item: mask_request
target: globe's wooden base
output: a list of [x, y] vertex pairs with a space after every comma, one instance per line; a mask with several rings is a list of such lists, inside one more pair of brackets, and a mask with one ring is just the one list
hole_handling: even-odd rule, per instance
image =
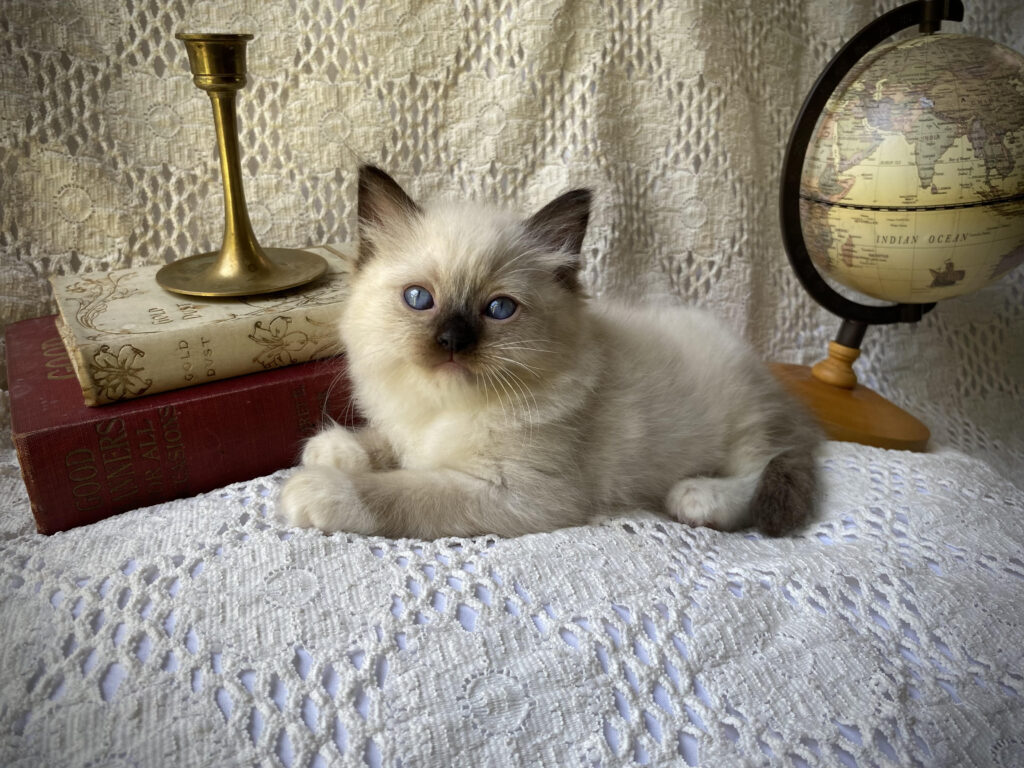
[[883, 448], [925, 452], [930, 435], [928, 428], [919, 420], [867, 387], [856, 384], [849, 388], [828, 383], [818, 378], [810, 367], [790, 364], [772, 363], [771, 370], [791, 393], [806, 404], [822, 425], [829, 439], [854, 442]]

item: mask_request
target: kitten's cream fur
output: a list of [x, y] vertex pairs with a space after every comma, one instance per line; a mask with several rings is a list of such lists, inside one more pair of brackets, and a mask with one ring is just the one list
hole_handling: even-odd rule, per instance
[[[528, 220], [475, 206], [444, 204], [420, 208], [384, 172], [365, 166], [360, 173], [360, 256], [339, 326], [357, 402], [369, 425], [356, 433], [332, 426], [307, 442], [300, 468], [282, 489], [282, 512], [289, 523], [325, 530], [428, 538], [489, 533], [510, 536], [584, 523], [592, 517], [635, 506], [660, 508], [679, 521], [729, 530], [754, 525], [775, 536], [803, 523], [814, 509], [816, 430], [744, 344], [707, 315], [689, 308], [630, 309], [583, 297], [577, 281], [580, 248], [589, 212], [590, 194], [580, 189], [563, 196]], [[490, 301], [504, 295], [519, 304], [514, 316], [499, 321], [483, 314]], [[402, 296], [411, 285], [427, 289], [435, 301], [428, 310], [413, 309]]]

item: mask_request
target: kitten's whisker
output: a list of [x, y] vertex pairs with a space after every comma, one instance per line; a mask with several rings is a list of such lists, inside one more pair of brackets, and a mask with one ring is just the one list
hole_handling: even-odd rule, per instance
[[[523, 248], [516, 255], [503, 265], [504, 268], [515, 266], [521, 260], [535, 257], [536, 253], [532, 248]], [[535, 270], [542, 271], [538, 268], [534, 268]]]
[[541, 337], [535, 338], [528, 338], [522, 338], [499, 340], [492, 342], [496, 345], [517, 344], [540, 344], [546, 349], [550, 348], [565, 347], [564, 343], [551, 338], [545, 338]]
[[[532, 429], [532, 415], [530, 411], [529, 404], [523, 396], [524, 391], [517, 379], [509, 370], [496, 368], [495, 372], [503, 383], [503, 387], [507, 387], [514, 419], [517, 424], [524, 422]], [[520, 404], [524, 411], [521, 417], [515, 401], [520, 399]]]
[[474, 379], [479, 388], [483, 389], [485, 396], [485, 408], [490, 411], [489, 393], [489, 389], [486, 385], [487, 381], [486, 375], [483, 375], [479, 372], [474, 372]]
[[540, 378], [540, 374], [539, 369], [526, 363], [510, 358], [497, 355], [493, 355], [494, 359], [502, 361], [510, 365], [518, 366], [528, 371], [537, 378]]
[[547, 276], [551, 274], [551, 270], [541, 267], [527, 267], [523, 266], [512, 270], [502, 270], [502, 277], [509, 277], [523, 275], [527, 275], [529, 276], [535, 274]]
[[488, 381], [496, 395], [503, 419], [506, 426], [511, 426], [513, 422], [501, 392], [498, 387], [500, 383], [495, 375], [493, 371], [488, 371]]
[[[539, 410], [536, 400], [532, 392], [522, 379], [511, 371], [506, 370], [507, 375], [517, 387], [524, 397], [523, 405], [526, 413], [526, 420], [528, 429], [527, 436], [528, 442], [532, 442], [534, 421], [533, 414]], [[532, 411], [530, 407], [530, 401], [533, 405]]]
[[508, 386], [518, 397], [524, 412], [523, 419], [529, 430], [530, 436], [532, 439], [533, 415], [538, 409], [537, 403], [533, 393], [522, 378], [507, 368], [495, 368], [495, 371]]
[[[503, 415], [507, 426], [512, 426], [515, 421], [515, 408], [513, 400], [513, 395], [503, 380], [500, 369], [496, 368], [488, 368], [489, 377], [495, 384], [494, 390], [501, 406]], [[511, 421], [505, 406], [505, 402], [502, 398], [501, 393], [497, 390], [500, 385], [508, 398], [509, 409], [513, 412]]]
[[[333, 376], [328, 386], [320, 406], [319, 423], [318, 427], [332, 423], [336, 423], [334, 417], [329, 408], [332, 395], [337, 387], [344, 386], [351, 389], [351, 384], [345, 381], [347, 370], [338, 370]], [[356, 415], [354, 397], [350, 391], [350, 396], [346, 398], [345, 409], [339, 416], [343, 424], [349, 424], [353, 422]], [[329, 359], [316, 363], [328, 365], [336, 363], [336, 359]]]
[[492, 345], [492, 348], [502, 351], [524, 351], [535, 352], [545, 354], [549, 354], [554, 352], [554, 350], [540, 347], [529, 346], [521, 344], [508, 343], [506, 344], [498, 344]]

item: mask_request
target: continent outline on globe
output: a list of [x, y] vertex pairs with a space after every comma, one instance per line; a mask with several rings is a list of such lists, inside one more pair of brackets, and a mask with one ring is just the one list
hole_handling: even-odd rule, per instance
[[842, 284], [878, 299], [921, 304], [975, 291], [1024, 262], [1024, 57], [1010, 49], [982, 38], [938, 33], [880, 46], [865, 56], [836, 89], [819, 119], [802, 169], [800, 210], [806, 247], [817, 268]]

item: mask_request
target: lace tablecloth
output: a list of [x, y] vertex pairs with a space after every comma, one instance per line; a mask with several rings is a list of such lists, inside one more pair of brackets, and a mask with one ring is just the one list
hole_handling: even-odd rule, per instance
[[[663, 765], [1024, 766], [1024, 269], [977, 294], [941, 304], [918, 325], [870, 329], [858, 369], [865, 382], [920, 415], [933, 430], [933, 452], [917, 456], [831, 442], [821, 457], [827, 489], [820, 520], [801, 534], [777, 540], [691, 529], [643, 510], [585, 527], [514, 539], [398, 541], [285, 529], [272, 519], [282, 473], [47, 537], [35, 535], [13, 448], [5, 384], [0, 401], [0, 766], [574, 766]], [[786, 263], [777, 232], [777, 180], [785, 141], [805, 91], [838, 45], [891, 3], [790, 1], [450, 0], [402, 4], [339, 0], [241, 1], [7, 0], [0, 22], [0, 325], [54, 311], [46, 277], [161, 262], [214, 248], [221, 233], [220, 181], [207, 98], [193, 87], [176, 31], [251, 31], [249, 84], [239, 97], [243, 166], [251, 217], [263, 245], [299, 246], [353, 239], [356, 164], [367, 159], [388, 170], [417, 197], [467, 195], [533, 209], [571, 186], [592, 186], [597, 201], [583, 256], [589, 292], [641, 301], [691, 301], [711, 308], [773, 360], [808, 363], [820, 358], [838, 323], [803, 294]], [[963, 28], [1024, 50], [1024, 8], [1012, 0], [969, 1]]]
[[178, 503], [141, 510], [63, 535], [10, 537], [2, 544], [2, 619], [6, 637], [0, 652], [0, 763], [6, 766], [365, 765], [375, 766], [856, 765], [1021, 766], [1024, 755], [1024, 493], [977, 460], [949, 450], [919, 457], [845, 444], [829, 444], [823, 458], [827, 490], [824, 517], [800, 536], [776, 540], [690, 528], [641, 511], [594, 525], [516, 539], [390, 540], [285, 529], [271, 518], [283, 473]]

